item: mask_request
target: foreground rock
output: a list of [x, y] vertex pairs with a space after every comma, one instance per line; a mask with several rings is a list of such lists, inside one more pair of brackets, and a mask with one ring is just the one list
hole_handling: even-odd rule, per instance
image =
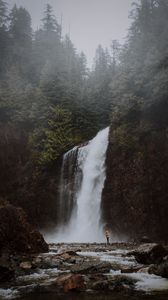
[[[9, 281], [14, 277], [16, 269], [18, 268], [19, 261], [21, 255], [29, 255], [35, 253], [40, 253], [48, 251], [48, 245], [44, 240], [41, 234], [37, 231], [27, 222], [26, 217], [24, 212], [21, 208], [17, 208], [1, 200], [0, 203], [0, 282]], [[21, 268], [26, 269], [31, 269], [30, 263], [21, 263]]]
[[85, 281], [83, 276], [79, 274], [70, 274], [66, 275], [60, 276], [56, 282], [56, 283], [61, 290], [62, 288], [64, 292], [75, 291], [83, 291], [87, 288], [86, 287]]
[[134, 287], [135, 280], [134, 280], [130, 278], [126, 278], [126, 276], [122, 276], [114, 277], [99, 273], [95, 274], [87, 274], [83, 275], [79, 274], [73, 274], [69, 274], [60, 276], [56, 281], [55, 283], [55, 287], [57, 287], [61, 292], [61, 290], [65, 292], [66, 293], [70, 291], [79, 291], [77, 292], [86, 291], [101, 291], [99, 292], [106, 291], [125, 291], [129, 290]]
[[162, 262], [163, 258], [167, 255], [167, 251], [162, 245], [158, 244], [150, 243], [152, 244], [144, 244], [142, 245], [137, 249], [130, 253], [134, 255], [138, 263], [143, 264], [157, 264]]
[[27, 222], [25, 213], [21, 208], [17, 208], [9, 204], [3, 205], [1, 203], [0, 208], [0, 253], [6, 252], [14, 254], [15, 253], [19, 254], [22, 253], [33, 253], [48, 252], [48, 245], [44, 240], [41, 234], [36, 230]]
[[101, 273], [107, 273], [109, 272], [111, 268], [111, 264], [107, 262], [95, 262], [91, 261], [89, 262], [85, 262], [82, 264], [77, 264], [71, 267], [71, 272], [74, 273], [86, 274]]
[[161, 264], [153, 265], [149, 268], [149, 272], [150, 274], [154, 274], [165, 278], [168, 278], [168, 256]]

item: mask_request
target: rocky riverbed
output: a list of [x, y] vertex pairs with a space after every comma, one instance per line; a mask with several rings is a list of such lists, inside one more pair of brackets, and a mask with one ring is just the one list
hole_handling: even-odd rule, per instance
[[168, 298], [167, 247], [156, 244], [142, 244], [140, 245], [132, 243], [115, 243], [108, 246], [101, 244], [93, 243], [95, 244], [49, 244], [49, 252], [38, 255], [23, 255], [16, 256], [12, 255], [8, 255], [1, 257], [1, 272], [0, 299], [10, 299], [14, 298], [29, 299], [68, 299], [72, 300], [79, 299], [79, 292], [81, 300], [90, 299], [113, 299], [117, 300], [122, 299], [151, 299], [164, 300]]

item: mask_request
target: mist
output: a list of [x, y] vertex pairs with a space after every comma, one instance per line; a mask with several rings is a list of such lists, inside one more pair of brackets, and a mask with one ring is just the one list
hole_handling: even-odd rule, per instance
[[59, 23], [62, 22], [63, 32], [65, 34], [70, 34], [71, 39], [78, 51], [84, 51], [88, 60], [89, 65], [91, 67], [96, 48], [100, 44], [104, 47], [109, 47], [112, 40], [118, 40], [123, 43], [126, 36], [129, 25], [130, 25], [129, 12], [134, 1], [130, 0], [90, 0], [69, 0], [35, 0], [37, 1], [29, 0], [30, 1], [22, 0], [8, 0], [11, 8], [15, 3], [19, 6], [23, 6], [30, 12], [32, 19], [32, 24], [34, 31], [41, 26], [41, 21], [46, 3], [52, 4], [53, 12], [56, 16]]

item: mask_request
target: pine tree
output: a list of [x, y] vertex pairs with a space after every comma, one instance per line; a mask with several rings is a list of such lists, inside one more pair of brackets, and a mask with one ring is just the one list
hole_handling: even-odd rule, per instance
[[86, 78], [88, 74], [87, 64], [87, 60], [85, 55], [84, 52], [81, 52], [78, 59], [79, 71], [81, 80], [82, 79], [86, 79]]
[[4, 77], [3, 76], [5, 72], [8, 59], [8, 54], [9, 38], [7, 28], [7, 5], [5, 1], [0, 0], [0, 77]]
[[117, 40], [113, 40], [111, 44], [111, 48], [112, 60], [112, 67], [111, 65], [113, 75], [117, 74], [116, 73], [116, 70], [117, 64], [119, 60], [120, 49], [121, 47], [118, 41]]
[[30, 46], [29, 45], [31, 44], [32, 34], [31, 23], [31, 19], [30, 15], [26, 9], [22, 7], [19, 8], [15, 5], [12, 10], [10, 14], [10, 21], [9, 30], [12, 38], [15, 43], [25, 48]]
[[19, 67], [24, 78], [30, 79], [29, 76], [29, 71], [30, 65], [29, 67], [30, 62], [32, 45], [32, 37], [31, 18], [29, 12], [24, 8], [23, 7], [19, 7], [19, 8], [15, 5], [12, 10], [9, 17], [10, 21], [9, 27], [10, 41], [11, 49], [10, 47], [11, 57], [11, 63], [14, 64]]
[[103, 76], [107, 71], [109, 66], [109, 58], [108, 51], [105, 51], [102, 47], [100, 44], [96, 50], [96, 53], [94, 61], [95, 63], [95, 75], [97, 75], [99, 77]]
[[50, 32], [57, 32], [60, 36], [61, 34], [61, 30], [60, 25], [58, 25], [56, 18], [53, 14], [53, 10], [51, 5], [49, 4], [46, 5], [46, 10], [44, 12], [44, 18], [42, 20], [43, 26], [43, 30], [49, 33]]
[[7, 18], [7, 6], [6, 2], [5, 2], [2, 0], [0, 0], [0, 27], [6, 26]]

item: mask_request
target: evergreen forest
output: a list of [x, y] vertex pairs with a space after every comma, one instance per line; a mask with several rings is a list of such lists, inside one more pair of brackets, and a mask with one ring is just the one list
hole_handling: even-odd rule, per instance
[[114, 146], [117, 150], [136, 151], [142, 156], [141, 143], [143, 139], [149, 139], [157, 140], [160, 144], [168, 138], [168, 36], [168, 0], [141, 0], [134, 3], [130, 14], [131, 24], [123, 46], [116, 40], [111, 41], [110, 49], [105, 49], [100, 45], [98, 45], [91, 70], [87, 65], [87, 60], [84, 53], [78, 53], [69, 36], [63, 35], [61, 26], [54, 15], [51, 5], [47, 4], [42, 17], [40, 29], [32, 31], [31, 17], [28, 11], [23, 7], [14, 6], [10, 11], [7, 4], [4, 0], [0, 0], [0, 137], [1, 149], [0, 153], [1, 175], [1, 196], [24, 207], [31, 220], [33, 202], [37, 203], [33, 209], [37, 221], [45, 201], [40, 195], [35, 182], [41, 180], [40, 184], [42, 187], [46, 173], [56, 170], [57, 164], [64, 153], [76, 145], [84, 143], [90, 139], [100, 130], [111, 124], [117, 142]]

